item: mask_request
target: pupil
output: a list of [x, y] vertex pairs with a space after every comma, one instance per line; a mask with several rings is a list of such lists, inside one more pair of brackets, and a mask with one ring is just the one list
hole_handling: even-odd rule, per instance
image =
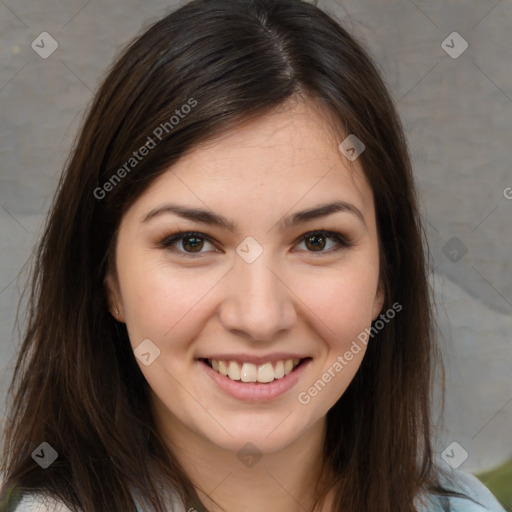
[[[192, 247], [192, 252], [196, 252], [200, 251], [201, 247], [201, 239], [198, 237], [189, 237], [185, 239], [184, 240], [184, 248], [186, 249], [185, 245], [188, 245]], [[192, 243], [189, 242], [192, 241]]]
[[[314, 251], [325, 248], [325, 237], [321, 235], [313, 235], [309, 237], [308, 238], [306, 242], [307, 243], [313, 241], [311, 240], [316, 240], [316, 242], [313, 242], [313, 249]], [[318, 243], [319, 238], [320, 240], [321, 238], [324, 242], [324, 243]]]

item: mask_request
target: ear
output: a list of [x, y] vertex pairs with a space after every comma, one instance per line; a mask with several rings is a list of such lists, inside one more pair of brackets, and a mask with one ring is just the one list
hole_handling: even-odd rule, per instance
[[119, 289], [116, 279], [112, 275], [108, 271], [104, 279], [104, 286], [107, 297], [107, 301], [109, 306], [109, 310], [112, 315], [114, 319], [120, 322], [124, 322], [125, 320], [124, 310], [121, 303]]
[[378, 317], [382, 310], [384, 302], [385, 292], [384, 294], [384, 289], [380, 280], [378, 286], [373, 305], [372, 318], [372, 320], [374, 320]]

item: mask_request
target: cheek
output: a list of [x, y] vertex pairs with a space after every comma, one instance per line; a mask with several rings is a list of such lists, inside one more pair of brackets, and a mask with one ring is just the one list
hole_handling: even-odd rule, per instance
[[323, 324], [323, 331], [329, 343], [342, 346], [350, 339], [356, 336], [365, 328], [370, 326], [372, 319], [373, 308], [377, 287], [378, 274], [373, 266], [361, 264], [356, 266], [337, 269], [325, 269], [322, 273], [318, 272], [298, 279], [293, 287], [294, 291], [310, 311], [309, 316], [316, 317], [319, 324]]
[[[167, 265], [162, 256], [142, 251], [128, 251], [120, 246], [118, 267], [128, 332], [134, 347], [148, 337], [160, 346], [175, 351], [185, 346], [186, 338], [191, 339], [200, 334], [201, 329], [214, 309], [215, 304], [222, 303], [224, 293], [232, 294], [236, 291], [226, 289], [223, 280], [230, 268], [223, 266], [199, 269]], [[340, 350], [370, 324], [377, 283], [378, 270], [369, 251], [362, 253], [352, 253], [341, 266], [311, 266], [305, 265], [290, 267], [283, 271], [282, 279], [289, 289], [284, 300], [294, 303], [299, 315], [319, 331], [322, 338]], [[172, 347], [168, 346], [172, 339]]]
[[222, 277], [223, 272], [218, 269], [200, 272], [196, 269], [192, 269], [172, 267], [150, 255], [138, 254], [125, 255], [119, 258], [118, 268], [127, 326], [133, 345], [138, 339], [153, 338], [162, 342], [166, 339], [175, 339], [174, 334], [185, 326], [197, 325], [197, 316], [204, 305], [205, 299]]
[[323, 279], [312, 280], [309, 284], [308, 306], [315, 315], [310, 314], [310, 318], [316, 317], [315, 330], [321, 337], [317, 361], [311, 380], [298, 390], [297, 401], [305, 407], [304, 412], [308, 410], [312, 418], [317, 418], [327, 412], [343, 394], [352, 381], [360, 366], [366, 351], [368, 336], [365, 330], [371, 326], [372, 314], [377, 278], [373, 269], [367, 267], [364, 271], [351, 273], [341, 272], [327, 276]]

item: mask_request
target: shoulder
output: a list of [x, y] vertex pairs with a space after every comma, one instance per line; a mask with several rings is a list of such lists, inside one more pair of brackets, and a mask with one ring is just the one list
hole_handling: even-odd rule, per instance
[[507, 512], [499, 503], [495, 497], [485, 485], [473, 475], [469, 473], [461, 471], [453, 471], [449, 480], [442, 477], [442, 481], [446, 488], [466, 494], [467, 498], [460, 498], [456, 497], [442, 498], [438, 496], [428, 495], [429, 505], [422, 509], [420, 512]]
[[72, 512], [63, 502], [39, 493], [29, 493], [31, 494], [24, 495], [21, 500], [12, 512]]
[[[65, 505], [62, 501], [37, 492], [32, 492], [24, 495], [17, 505], [5, 512], [74, 512]], [[167, 509], [171, 512], [186, 512], [178, 495], [168, 490], [166, 496], [166, 501]], [[133, 501], [137, 512], [147, 512], [151, 508], [139, 494], [137, 499]], [[137, 494], [132, 489], [132, 493], [135, 497]]]

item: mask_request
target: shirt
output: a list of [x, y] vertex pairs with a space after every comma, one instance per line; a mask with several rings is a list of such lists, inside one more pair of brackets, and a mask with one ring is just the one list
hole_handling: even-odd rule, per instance
[[[489, 490], [473, 475], [462, 471], [454, 471], [456, 490], [461, 491], [472, 498], [476, 503], [470, 500], [461, 498], [446, 498], [430, 495], [425, 498], [429, 503], [422, 508], [420, 512], [506, 512]], [[24, 496], [13, 512], [70, 512], [72, 511], [61, 502], [37, 493], [31, 493]], [[168, 505], [168, 512], [187, 512], [182, 503], [175, 497], [169, 496]], [[136, 504], [137, 512], [147, 512], [149, 511]]]

